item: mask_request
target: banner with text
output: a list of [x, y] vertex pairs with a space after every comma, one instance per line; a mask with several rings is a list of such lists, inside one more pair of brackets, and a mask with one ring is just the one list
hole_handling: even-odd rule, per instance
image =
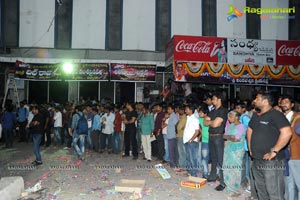
[[275, 65], [276, 63], [276, 44], [275, 40], [263, 40], [243, 39], [228, 39], [228, 43], [227, 47], [228, 51], [228, 63], [231, 64], [256, 64], [254, 65], [262, 64]]
[[137, 82], [141, 81], [144, 82], [155, 82], [156, 69], [156, 65], [152, 65], [132, 64], [122, 64], [112, 63], [111, 66], [111, 80], [114, 81], [132, 81]]
[[300, 63], [300, 41], [276, 41], [276, 46], [277, 58], [276, 58], [278, 66], [279, 65], [299, 65]]
[[241, 85], [245, 84], [266, 85], [270, 84], [275, 85], [279, 85], [300, 86], [300, 78], [298, 74], [300, 74], [300, 69], [289, 66], [274, 67], [268, 66], [260, 66], [243, 64], [239, 65], [222, 64], [214, 63], [205, 63], [201, 62], [197, 63], [185, 62], [174, 62], [173, 66], [174, 80], [178, 82], [196, 82], [218, 84], [237, 84]]
[[36, 80], [43, 80], [47, 81], [52, 80], [75, 80], [86, 81], [97, 80], [99, 81], [104, 80], [108, 80], [109, 76], [109, 65], [106, 63], [77, 63], [73, 64], [73, 69], [72, 73], [64, 73], [62, 70], [62, 64], [30, 64], [19, 61], [17, 61], [15, 71], [15, 77], [19, 79]]
[[106, 63], [81, 63], [79, 64], [75, 64], [73, 73], [65, 77], [65, 80], [71, 80], [90, 81], [94, 81], [109, 80], [109, 65]]
[[30, 64], [19, 61], [17, 61], [16, 64], [15, 73], [15, 77], [19, 79], [36, 80], [46, 80], [44, 81], [53, 80], [59, 80], [60, 78], [60, 68], [58, 64]]

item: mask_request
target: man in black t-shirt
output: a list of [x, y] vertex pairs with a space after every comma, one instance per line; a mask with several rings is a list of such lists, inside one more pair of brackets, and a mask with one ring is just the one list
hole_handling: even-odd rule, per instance
[[225, 128], [225, 124], [227, 119], [227, 109], [223, 107], [222, 106], [222, 99], [223, 97], [221, 93], [217, 92], [213, 94], [212, 98], [212, 102], [215, 108], [215, 109], [209, 112], [207, 117], [205, 117], [204, 125], [209, 126], [209, 146], [210, 158], [212, 162], [211, 170], [210, 174], [208, 178], [208, 182], [211, 182], [216, 181], [217, 177], [217, 168], [219, 169], [219, 173], [220, 183], [215, 189], [215, 190], [220, 191], [224, 190], [226, 186], [224, 182], [223, 172], [222, 167], [223, 163], [224, 145], [224, 141], [223, 137]]
[[137, 119], [138, 115], [136, 111], [135, 112], [133, 103], [126, 103], [126, 107], [128, 111], [125, 113], [126, 117], [124, 121], [125, 127], [124, 139], [125, 149], [125, 154], [123, 157], [129, 156], [130, 146], [132, 147], [132, 152], [133, 158], [134, 160], [138, 159], [137, 141], [136, 136], [136, 125], [135, 123]]
[[31, 164], [36, 165], [40, 165], [42, 164], [42, 160], [40, 152], [40, 145], [42, 137], [44, 131], [44, 127], [45, 121], [43, 116], [40, 112], [38, 106], [33, 106], [32, 108], [32, 112], [34, 115], [34, 116], [29, 126], [32, 134], [34, 147], [34, 151], [36, 158], [36, 160]]
[[285, 167], [285, 155], [283, 149], [288, 143], [292, 135], [290, 124], [284, 115], [278, 111], [273, 109], [272, 106], [274, 102], [273, 96], [266, 92], [257, 93], [256, 99], [254, 100], [255, 106], [262, 112], [258, 113], [254, 113], [249, 123], [249, 126], [247, 132], [247, 137], [250, 155], [251, 155], [253, 159], [252, 170], [254, 178], [255, 189], [257, 189], [258, 199], [277, 199], [279, 200], [284, 199], [284, 182], [283, 171]]

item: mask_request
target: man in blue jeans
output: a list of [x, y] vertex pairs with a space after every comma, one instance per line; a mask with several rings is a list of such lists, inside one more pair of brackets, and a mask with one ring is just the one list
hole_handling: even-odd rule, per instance
[[10, 106], [6, 106], [6, 110], [3, 114], [0, 121], [2, 125], [3, 131], [3, 135], [5, 140], [5, 144], [6, 144], [5, 148], [11, 148], [13, 147], [13, 143], [14, 137], [13, 128], [16, 122], [16, 117], [14, 113], [11, 111], [13, 111], [13, 107], [11, 104]]
[[207, 181], [210, 182], [216, 181], [217, 177], [217, 171], [219, 168], [219, 175], [220, 183], [215, 189], [215, 190], [220, 191], [224, 190], [226, 186], [224, 182], [223, 172], [222, 167], [223, 163], [224, 145], [224, 141], [223, 137], [225, 128], [225, 124], [227, 119], [227, 109], [222, 106], [222, 101], [223, 97], [222, 93], [216, 92], [212, 95], [212, 103], [215, 107], [215, 109], [209, 112], [207, 117], [205, 117], [204, 121], [204, 125], [209, 126], [209, 152], [210, 158], [212, 162], [211, 171]]
[[184, 131], [183, 136], [183, 141], [185, 148], [187, 159], [187, 169], [188, 173], [192, 176], [197, 177], [198, 168], [199, 168], [198, 164], [198, 160], [197, 158], [199, 145], [198, 142], [199, 129], [200, 129], [198, 120], [195, 116], [194, 113], [195, 107], [191, 105], [187, 105], [185, 108], [185, 112], [187, 115], [187, 120]]
[[[78, 106], [74, 109], [78, 112], [77, 113], [73, 115], [71, 128], [72, 128], [73, 143], [73, 147], [74, 147], [76, 153], [81, 160], [84, 160], [85, 158], [85, 139], [87, 135], [87, 133], [85, 134], [81, 134], [77, 133], [78, 129], [78, 122], [81, 117], [85, 115], [84, 110], [82, 106]], [[78, 140], [79, 142], [79, 147], [78, 144]]]
[[251, 167], [253, 172], [255, 188], [258, 195], [258, 199], [263, 199], [280, 200], [284, 199], [284, 188], [285, 190], [283, 173], [285, 166], [285, 155], [284, 148], [289, 142], [292, 136], [292, 132], [289, 121], [287, 119], [282, 113], [272, 108], [274, 101], [274, 99], [270, 93], [266, 92], [259, 92], [254, 101], [255, 107], [259, 109], [260, 113], [254, 113], [249, 123], [249, 126], [247, 132], [247, 136], [248, 146], [250, 154], [253, 158], [253, 163]]
[[32, 112], [34, 115], [34, 116], [29, 126], [32, 134], [34, 147], [34, 153], [36, 157], [36, 160], [31, 163], [34, 165], [43, 165], [42, 160], [40, 152], [40, 145], [42, 137], [44, 130], [44, 126], [45, 120], [43, 116], [40, 112], [40, 110], [37, 105], [32, 107]]

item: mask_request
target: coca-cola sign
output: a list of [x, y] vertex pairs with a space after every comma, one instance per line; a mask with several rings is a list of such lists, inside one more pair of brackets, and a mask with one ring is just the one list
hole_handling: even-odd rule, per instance
[[227, 61], [227, 57], [226, 46], [227, 40], [224, 38], [207, 37], [197, 36], [185, 36], [175, 35], [174, 38], [174, 60], [187, 61], [192, 61], [215, 62], [221, 62], [225, 63]]
[[189, 43], [184, 40], [180, 40], [182, 41], [179, 41], [175, 48], [177, 52], [183, 52], [200, 53], [208, 53], [210, 52], [211, 44], [212, 44], [211, 42], [199, 41], [195, 43]]
[[278, 55], [281, 56], [300, 56], [300, 45], [296, 47], [289, 47], [286, 45], [281, 45], [283, 46], [279, 47], [278, 51]]
[[299, 65], [300, 63], [300, 41], [276, 41], [276, 46], [277, 56], [276, 60], [278, 65]]

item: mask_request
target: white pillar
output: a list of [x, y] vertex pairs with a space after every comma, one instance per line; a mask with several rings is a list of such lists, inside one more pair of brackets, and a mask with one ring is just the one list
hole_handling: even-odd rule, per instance
[[116, 82], [114, 82], [114, 105], [116, 102]]
[[137, 85], [135, 81], [134, 86], [134, 102], [136, 102], [137, 98], [137, 93], [136, 95], [137, 92], [137, 88], [136, 90]]

